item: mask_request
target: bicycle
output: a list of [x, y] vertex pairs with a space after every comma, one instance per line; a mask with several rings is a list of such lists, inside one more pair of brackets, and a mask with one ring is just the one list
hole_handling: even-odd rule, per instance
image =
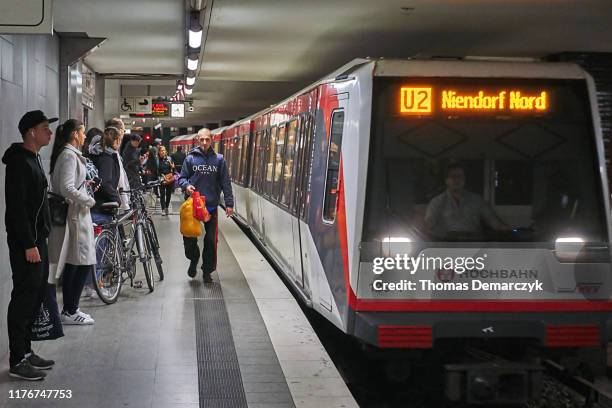
[[160, 248], [158, 237], [153, 221], [147, 210], [146, 201], [142, 193], [143, 191], [152, 189], [160, 185], [160, 181], [150, 181], [136, 192], [136, 194], [131, 195], [133, 208], [138, 208], [139, 214], [145, 225], [145, 235], [149, 242], [149, 246], [155, 260], [158, 276], [160, 281], [164, 281], [164, 275], [162, 263], [163, 263], [159, 250]]
[[[153, 293], [155, 284], [151, 263], [152, 253], [156, 261], [159, 277], [163, 280], [163, 272], [156, 233], [152, 221], [146, 212], [141, 190], [151, 187], [147, 185], [130, 191], [132, 199], [132, 209], [126, 213], [117, 218], [117, 212], [119, 204], [115, 202], [102, 204], [102, 208], [113, 215], [110, 223], [94, 226], [96, 235], [95, 244], [97, 259], [97, 265], [92, 271], [94, 287], [98, 295], [104, 303], [111, 304], [116, 302], [124, 282], [129, 278], [131, 287], [135, 287], [134, 280], [136, 273], [136, 264], [139, 260], [143, 265], [144, 272], [149, 291]], [[128, 238], [124, 232], [127, 225], [131, 226], [132, 236]]]

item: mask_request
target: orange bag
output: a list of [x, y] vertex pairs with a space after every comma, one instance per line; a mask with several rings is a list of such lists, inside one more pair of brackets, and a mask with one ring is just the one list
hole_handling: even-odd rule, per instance
[[202, 235], [202, 226], [199, 220], [195, 219], [193, 215], [194, 214], [193, 205], [193, 198], [189, 198], [181, 205], [180, 212], [180, 231], [183, 236], [187, 237], [196, 238]]
[[206, 207], [205, 196], [201, 196], [199, 192], [195, 191], [192, 193], [193, 205], [193, 217], [199, 221], [208, 222], [210, 219], [210, 215]]

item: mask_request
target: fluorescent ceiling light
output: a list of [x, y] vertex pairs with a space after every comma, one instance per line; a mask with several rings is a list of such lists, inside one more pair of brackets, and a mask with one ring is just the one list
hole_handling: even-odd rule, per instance
[[201, 26], [198, 24], [197, 26], [189, 29], [189, 47], [197, 49], [201, 46], [202, 39], [202, 35], [203, 31]]
[[191, 86], [195, 84], [195, 77], [187, 77], [186, 80], [186, 84], [189, 86]]
[[192, 59], [191, 57], [188, 57], [187, 62], [187, 68], [190, 70], [195, 70], [197, 69], [198, 61], [196, 56], [196, 59]]

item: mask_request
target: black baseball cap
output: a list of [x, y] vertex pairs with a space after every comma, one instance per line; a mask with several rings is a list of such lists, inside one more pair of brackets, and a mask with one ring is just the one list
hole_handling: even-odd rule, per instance
[[40, 110], [33, 110], [35, 111], [30, 111], [23, 115], [19, 122], [18, 127], [21, 134], [24, 135], [26, 131], [46, 121], [52, 123], [58, 121], [58, 118], [47, 118], [44, 113]]

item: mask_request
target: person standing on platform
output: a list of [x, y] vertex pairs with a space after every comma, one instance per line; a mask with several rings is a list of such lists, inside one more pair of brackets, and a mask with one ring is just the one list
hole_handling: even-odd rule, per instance
[[46, 360], [33, 353], [31, 346], [31, 326], [39, 310], [45, 294], [49, 271], [47, 240], [50, 229], [50, 212], [47, 198], [48, 184], [39, 154], [40, 149], [50, 143], [52, 132], [48, 126], [58, 118], [48, 119], [41, 110], [29, 111], [20, 119], [18, 127], [23, 139], [23, 143], [13, 143], [4, 154], [2, 161], [6, 166], [5, 196], [6, 204], [5, 220], [13, 285], [7, 317], [10, 357], [9, 376], [30, 380], [42, 380], [46, 374], [40, 370], [49, 369], [56, 363], [52, 360]]
[[142, 186], [142, 183], [140, 175], [141, 171], [141, 167], [144, 161], [144, 157], [140, 155], [141, 148], [140, 150], [141, 137], [137, 134], [130, 134], [130, 141], [123, 150], [121, 155], [126, 173], [129, 181], [130, 189], [134, 188], [138, 188]]
[[[158, 180], [159, 165], [158, 150], [158, 146], [157, 141], [154, 141], [150, 147], [148, 151], [149, 152], [148, 159], [146, 163], [146, 168], [147, 182], [154, 181]], [[159, 198], [159, 190], [158, 186], [153, 188], [154, 195]]]
[[[179, 184], [187, 195], [191, 195], [194, 191], [198, 191], [206, 200], [206, 206], [211, 216], [210, 220], [205, 223], [205, 233], [203, 241], [202, 262], [203, 281], [207, 283], [212, 282], [211, 273], [216, 270], [217, 250], [218, 207], [221, 191], [223, 191], [227, 217], [233, 214], [234, 201], [230, 179], [226, 163], [222, 155], [215, 152], [212, 147], [212, 137], [209, 129], [203, 128], [198, 133], [197, 138], [199, 146], [190, 151], [183, 164], [179, 180]], [[190, 261], [188, 272], [189, 277], [195, 277], [200, 256], [197, 238], [183, 237], [185, 254]]]
[[171, 156], [176, 167], [179, 169], [182, 167], [184, 161], [186, 156], [184, 152], [183, 153], [183, 148], [182, 146], [178, 146], [176, 152], [174, 152]]
[[86, 159], [80, 150], [85, 140], [85, 130], [82, 122], [74, 119], [69, 119], [57, 129], [51, 157], [50, 168], [52, 191], [68, 201], [68, 209], [65, 226], [59, 226], [53, 225], [49, 239], [49, 252], [50, 262], [61, 267], [61, 263], [64, 258], [62, 287], [64, 308], [60, 315], [64, 325], [87, 325], [94, 324], [94, 319], [79, 309], [79, 299], [87, 279], [91, 274], [96, 261], [93, 226], [90, 210], [95, 204], [95, 199], [88, 194], [86, 185], [87, 179]]
[[159, 146], [159, 176], [161, 180], [160, 190], [161, 198], [160, 197], [162, 215], [169, 216], [169, 206], [174, 188], [174, 174], [175, 166], [170, 156], [168, 156], [166, 148], [163, 146]]

